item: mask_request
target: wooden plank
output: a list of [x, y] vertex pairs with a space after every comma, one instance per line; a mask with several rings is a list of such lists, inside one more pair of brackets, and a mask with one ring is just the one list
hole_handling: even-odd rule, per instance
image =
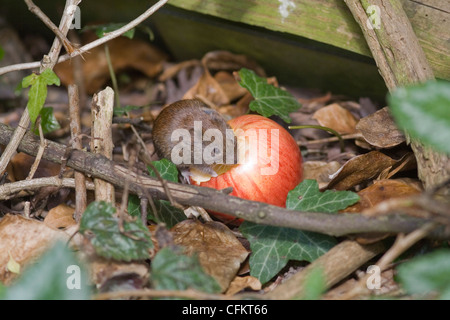
[[[342, 0], [207, 0], [171, 0], [170, 4], [180, 8], [251, 25], [267, 28], [271, 30], [284, 32], [324, 43], [364, 55], [370, 56], [370, 52], [359, 28], [345, 4]], [[403, 5], [431, 65], [437, 77], [450, 80], [450, 0], [400, 0]]]
[[258, 62], [266, 71], [269, 76], [276, 76], [281, 84], [299, 87], [318, 89], [325, 93], [329, 91], [335, 94], [343, 94], [357, 98], [366, 96], [382, 102], [387, 92], [384, 82], [371, 58], [366, 57], [299, 37], [257, 28], [250, 28], [246, 25], [238, 24], [222, 20], [209, 16], [168, 6], [153, 16], [152, 21], [158, 34], [163, 38], [165, 44], [176, 61], [181, 61], [189, 59], [200, 59], [205, 53], [215, 50], [226, 50], [240, 54], [244, 54]]

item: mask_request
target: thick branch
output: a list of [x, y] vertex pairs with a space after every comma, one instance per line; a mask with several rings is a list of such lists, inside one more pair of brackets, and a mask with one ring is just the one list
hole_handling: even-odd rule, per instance
[[[295, 211], [258, 202], [246, 200], [226, 195], [219, 190], [175, 183], [167, 183], [174, 200], [183, 205], [204, 207], [205, 209], [232, 215], [245, 220], [258, 223], [317, 232], [337, 236], [367, 232], [408, 233], [420, 227], [430, 221], [426, 219], [421, 219], [395, 213], [391, 215], [378, 218], [370, 218], [356, 214], [349, 214], [335, 215], [324, 213], [314, 213]], [[143, 189], [157, 198], [168, 200], [160, 181], [152, 177], [139, 175], [101, 156], [79, 150], [73, 150], [67, 162], [67, 166], [91, 176], [103, 179], [119, 187], [123, 187], [128, 179], [130, 191], [139, 195], [144, 195]], [[67, 150], [65, 146], [48, 140], [48, 146], [43, 156], [47, 160], [59, 163]], [[39, 148], [39, 139], [31, 134], [26, 134], [17, 150], [35, 156]], [[5, 124], [0, 124], [0, 144], [7, 144], [14, 130]], [[430, 233], [430, 237], [444, 239], [450, 238], [450, 230], [442, 226]]]

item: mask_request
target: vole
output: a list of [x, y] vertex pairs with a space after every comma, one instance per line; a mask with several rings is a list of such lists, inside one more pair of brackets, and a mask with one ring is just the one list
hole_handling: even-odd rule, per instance
[[152, 132], [153, 141], [157, 153], [160, 158], [165, 158], [170, 160], [176, 164], [182, 175], [188, 181], [193, 169], [199, 171], [204, 174], [214, 177], [218, 175], [215, 169], [217, 169], [217, 164], [231, 164], [236, 163], [236, 146], [234, 134], [230, 127], [220, 113], [210, 108], [200, 100], [196, 99], [188, 99], [178, 101], [169, 105], [163, 109], [155, 120]]

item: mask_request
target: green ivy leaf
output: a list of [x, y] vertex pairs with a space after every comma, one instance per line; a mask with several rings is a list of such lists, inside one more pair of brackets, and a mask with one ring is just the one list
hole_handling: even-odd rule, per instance
[[[112, 205], [103, 201], [91, 203], [83, 214], [80, 224], [79, 232], [89, 238], [97, 253], [103, 257], [126, 261], [137, 260], [141, 260], [149, 258], [149, 251], [153, 246], [148, 229], [143, 225], [140, 219], [136, 219], [133, 221], [123, 221], [123, 229], [125, 233], [120, 232], [119, 227], [119, 218], [115, 215], [116, 210]], [[126, 234], [132, 235], [132, 238]]]
[[[166, 223], [167, 228], [171, 228], [180, 222], [187, 219], [187, 218], [183, 211], [179, 209], [172, 206], [169, 201], [161, 200], [154, 200], [155, 205], [157, 213], [156, 217], [153, 213], [152, 208], [148, 205], [147, 215], [147, 219], [154, 221], [158, 223]], [[141, 210], [139, 197], [135, 195], [130, 195], [128, 205], [128, 212], [131, 216], [135, 217], [140, 218], [141, 214]]]
[[160, 250], [152, 260], [151, 269], [151, 281], [153, 289], [162, 290], [182, 290], [193, 289], [209, 293], [217, 293], [221, 291], [221, 288], [214, 278], [204, 272], [196, 256], [187, 256], [181, 253], [181, 250], [174, 250], [167, 247]]
[[[162, 159], [159, 161], [153, 161], [152, 163], [162, 178], [169, 181], [174, 182], [178, 182], [178, 170], [176, 167], [176, 165], [167, 159]], [[148, 169], [149, 173], [152, 177], [156, 177], [156, 174], [150, 166], [148, 166]]]
[[286, 208], [294, 210], [310, 212], [318, 212], [335, 213], [342, 209], [344, 209], [353, 204], [359, 201], [359, 197], [356, 193], [349, 191], [336, 191], [328, 190], [320, 193], [317, 181], [315, 180], [305, 180], [287, 194]]
[[47, 251], [39, 260], [36, 264], [30, 266], [13, 286], [0, 290], [0, 299], [11, 300], [85, 300], [90, 299], [91, 293], [91, 289], [88, 283], [87, 273], [84, 267], [76, 258], [71, 250], [62, 242], [57, 242], [54, 246]]
[[[178, 223], [186, 219], [186, 216], [183, 211], [179, 209], [172, 206], [169, 201], [163, 200], [156, 200], [155, 205], [157, 212], [157, 216], [154, 215], [150, 207], [149, 208], [148, 219], [152, 220], [156, 222], [162, 222], [166, 224], [169, 229]], [[156, 161], [152, 162], [155, 167], [163, 179], [173, 182], [178, 182], [178, 171], [175, 165], [170, 161], [166, 159], [161, 159], [160, 161]], [[151, 176], [156, 177], [156, 175], [152, 168], [148, 165], [148, 171]]]
[[286, 265], [289, 260], [307, 261], [310, 262], [316, 259], [333, 247], [336, 243], [335, 238], [329, 236], [316, 233], [303, 231], [294, 229], [260, 225], [246, 221], [240, 225], [240, 230], [250, 243], [252, 253], [249, 260], [250, 266], [250, 274], [258, 279], [264, 284], [274, 276]]
[[450, 114], [449, 110], [450, 104], [450, 83], [442, 81], [429, 81], [425, 83], [409, 87], [398, 88], [388, 96], [388, 101], [390, 106], [390, 110], [399, 128], [407, 132], [412, 138], [420, 141], [439, 151], [450, 154]]
[[239, 84], [251, 93], [255, 100], [252, 101], [249, 106], [251, 110], [256, 112], [265, 117], [269, 117], [273, 115], [277, 115], [287, 123], [291, 122], [289, 115], [289, 113], [296, 111], [302, 106], [293, 95], [282, 89], [269, 84], [268, 84], [266, 79], [258, 76], [252, 71], [243, 67], [239, 72], [240, 80]]
[[398, 273], [396, 278], [404, 289], [410, 294], [425, 295], [433, 292], [438, 294], [440, 299], [450, 299], [450, 249], [440, 249], [422, 256], [416, 257], [409, 261], [398, 266], [397, 271]]
[[29, 99], [27, 105], [31, 121], [34, 124], [44, 104], [47, 97], [47, 86], [52, 85], [60, 86], [60, 79], [56, 75], [51, 69], [45, 69], [40, 75], [32, 74], [26, 77], [22, 81], [22, 89], [31, 86], [28, 95]]
[[[251, 275], [256, 277], [263, 283], [267, 282], [281, 270], [286, 265], [289, 260], [308, 261], [313, 261], [333, 247], [336, 243], [336, 238], [327, 235], [299, 230], [294, 229], [260, 225], [248, 222], [243, 222], [240, 227], [240, 230], [249, 241], [251, 246], [252, 254], [249, 261], [250, 265]], [[334, 213], [358, 201], [360, 197], [356, 194], [348, 191], [327, 191], [321, 194], [316, 180], [305, 180], [293, 190], [289, 192], [286, 202], [286, 207], [290, 209], [311, 212], [321, 212]]]
[[[51, 107], [43, 107], [40, 112], [41, 120], [41, 124], [43, 133], [46, 134], [59, 129], [61, 128], [59, 123], [55, 117], [53, 112], [53, 108]], [[35, 134], [39, 134], [38, 128], [34, 128], [34, 132]]]

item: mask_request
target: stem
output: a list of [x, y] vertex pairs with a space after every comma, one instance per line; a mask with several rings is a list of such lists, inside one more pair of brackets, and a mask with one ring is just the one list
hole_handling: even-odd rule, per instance
[[335, 130], [328, 127], [326, 127], [318, 125], [301, 125], [299, 126], [290, 126], [287, 128], [292, 129], [300, 129], [311, 128], [318, 129], [330, 132], [331, 133], [336, 136], [339, 140], [341, 151], [342, 152], [344, 152], [345, 146], [343, 137], [336, 131]]

